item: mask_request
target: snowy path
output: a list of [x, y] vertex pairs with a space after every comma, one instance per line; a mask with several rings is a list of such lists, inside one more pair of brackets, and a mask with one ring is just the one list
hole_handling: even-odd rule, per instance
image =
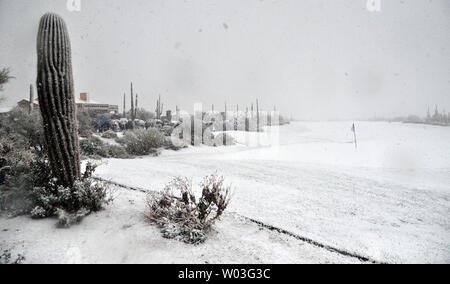
[[[195, 185], [205, 175], [216, 171], [225, 176], [227, 181], [233, 183], [235, 191], [230, 210], [315, 240], [384, 262], [402, 263], [409, 262], [450, 262], [450, 226], [448, 217], [450, 212], [450, 170], [449, 166], [450, 132], [448, 128], [424, 127], [397, 124], [377, 123], [362, 123], [369, 131], [360, 133], [360, 147], [356, 153], [346, 136], [339, 137], [336, 128], [346, 129], [348, 123], [325, 123], [321, 124], [299, 124], [281, 128], [280, 139], [282, 145], [275, 150], [269, 147], [255, 148], [240, 146], [225, 148], [192, 148], [179, 152], [165, 152], [158, 158], [148, 157], [132, 160], [107, 160], [98, 170], [98, 176], [128, 185], [159, 190], [172, 176], [181, 175], [193, 178]], [[425, 131], [424, 139], [416, 139]]]

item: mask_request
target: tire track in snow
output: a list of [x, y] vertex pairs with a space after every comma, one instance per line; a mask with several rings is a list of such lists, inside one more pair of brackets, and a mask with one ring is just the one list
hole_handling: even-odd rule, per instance
[[[366, 256], [365, 256], [332, 246], [318, 242], [314, 240], [291, 232], [284, 229], [280, 228], [267, 224], [263, 222], [240, 214], [236, 212], [228, 212], [229, 214], [233, 214], [268, 230], [273, 231], [292, 237], [296, 239], [310, 244], [319, 248], [325, 249], [332, 252], [337, 253], [344, 256], [349, 257], [355, 258], [361, 261], [370, 263], [375, 264], [386, 264], [388, 263], [378, 261]], [[151, 193], [157, 192], [154, 190], [150, 190], [142, 188], [130, 186], [119, 183], [109, 180], [104, 179], [99, 177], [93, 177], [94, 179], [129, 190], [136, 191], [143, 193]]]

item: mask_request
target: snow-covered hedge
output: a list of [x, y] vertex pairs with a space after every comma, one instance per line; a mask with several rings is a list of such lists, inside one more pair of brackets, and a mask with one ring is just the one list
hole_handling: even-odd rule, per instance
[[192, 190], [192, 182], [188, 179], [184, 177], [179, 177], [175, 178], [166, 186], [162, 192], [154, 193], [150, 193], [147, 197], [147, 209], [146, 216], [150, 222], [159, 226], [164, 238], [175, 239], [192, 244], [198, 244], [205, 241], [208, 233], [214, 223], [223, 213], [230, 201], [230, 186], [225, 186], [223, 177], [215, 175], [211, 175], [204, 178], [200, 186], [202, 190], [202, 194], [198, 200]]

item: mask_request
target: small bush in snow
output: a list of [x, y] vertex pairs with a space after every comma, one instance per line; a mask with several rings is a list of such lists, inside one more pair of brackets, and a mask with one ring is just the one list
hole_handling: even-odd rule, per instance
[[111, 145], [104, 143], [100, 138], [91, 135], [84, 139], [80, 140], [80, 148], [82, 157], [87, 157], [95, 159], [106, 158], [117, 158], [122, 159], [131, 158], [123, 147], [115, 145]]
[[105, 146], [105, 143], [99, 138], [91, 135], [86, 138], [87, 139], [80, 140], [80, 148], [82, 156], [91, 157], [96, 157], [94, 156], [103, 157], [108, 157], [108, 152]]
[[180, 177], [175, 178], [166, 186], [162, 192], [149, 194], [147, 197], [147, 209], [146, 216], [150, 222], [160, 227], [163, 237], [171, 239], [176, 239], [192, 244], [198, 244], [205, 241], [208, 233], [214, 223], [223, 213], [230, 201], [230, 186], [224, 186], [224, 178], [216, 175], [206, 176], [200, 185], [202, 192], [201, 197], [197, 200], [192, 190], [192, 182], [186, 178]]
[[0, 255], [0, 264], [22, 264], [22, 263], [25, 259], [25, 257], [23, 255], [19, 254], [17, 256], [13, 261], [12, 256], [10, 250], [4, 250]]
[[113, 139], [117, 138], [117, 134], [113, 131], [111, 130], [109, 130], [107, 131], [103, 133], [102, 133], [101, 137], [104, 138], [109, 139]]
[[115, 145], [107, 145], [106, 147], [108, 155], [108, 157], [113, 158], [123, 159], [127, 159], [132, 158], [132, 156], [128, 154], [128, 153], [124, 147]]
[[126, 131], [122, 139], [117, 139], [116, 141], [124, 145], [128, 153], [132, 155], [141, 155], [158, 154], [157, 149], [163, 146], [165, 139], [163, 134], [158, 130], [153, 128], [147, 130], [143, 129], [139, 129], [134, 131]]
[[34, 207], [31, 211], [32, 218], [44, 218], [54, 216], [58, 216], [58, 223], [60, 226], [67, 227], [80, 221], [83, 217], [88, 215], [92, 212], [96, 212], [102, 209], [103, 205], [112, 201], [112, 199], [108, 194], [108, 188], [105, 183], [93, 179], [92, 175], [95, 170], [95, 166], [88, 164], [85, 172], [81, 180], [76, 181], [71, 188], [66, 188], [55, 184], [54, 180], [50, 180], [45, 186], [34, 187], [31, 194], [32, 203]]

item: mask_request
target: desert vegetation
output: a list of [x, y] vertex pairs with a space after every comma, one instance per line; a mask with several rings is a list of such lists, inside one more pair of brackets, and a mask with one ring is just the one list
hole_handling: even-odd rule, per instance
[[160, 131], [156, 129], [147, 129], [149, 130], [141, 129], [137, 129], [139, 130], [125, 132], [123, 137], [117, 140], [117, 142], [123, 145], [129, 154], [134, 155], [147, 155], [151, 154], [156, 155], [158, 152], [158, 148], [162, 147], [164, 143], [165, 139], [164, 135]]
[[188, 179], [184, 177], [177, 177], [167, 184], [161, 192], [148, 194], [147, 199], [147, 207], [146, 216], [149, 222], [158, 226], [161, 230], [162, 235], [166, 238], [175, 239], [192, 244], [198, 244], [204, 242], [215, 221], [219, 219], [229, 204], [231, 196], [231, 187], [224, 184], [224, 178], [214, 174], [204, 178], [200, 185], [201, 195], [197, 198], [192, 188], [192, 182]]
[[[57, 15], [48, 12], [41, 19], [38, 32], [37, 45], [38, 57], [37, 84], [40, 114], [15, 110], [2, 119], [0, 146], [0, 208], [12, 214], [30, 214], [34, 218], [41, 218], [57, 216], [59, 225], [68, 226], [79, 221], [91, 212], [100, 210], [103, 204], [108, 203], [111, 199], [107, 195], [108, 189], [107, 185], [92, 178], [92, 174], [95, 170], [95, 166], [88, 164], [84, 173], [81, 169], [78, 129], [74, 102], [70, 44], [67, 29], [63, 20]], [[52, 50], [57, 51], [58, 57], [54, 59]], [[50, 32], [56, 37], [53, 41], [49, 37]], [[52, 69], [48, 66], [58, 66]]]

